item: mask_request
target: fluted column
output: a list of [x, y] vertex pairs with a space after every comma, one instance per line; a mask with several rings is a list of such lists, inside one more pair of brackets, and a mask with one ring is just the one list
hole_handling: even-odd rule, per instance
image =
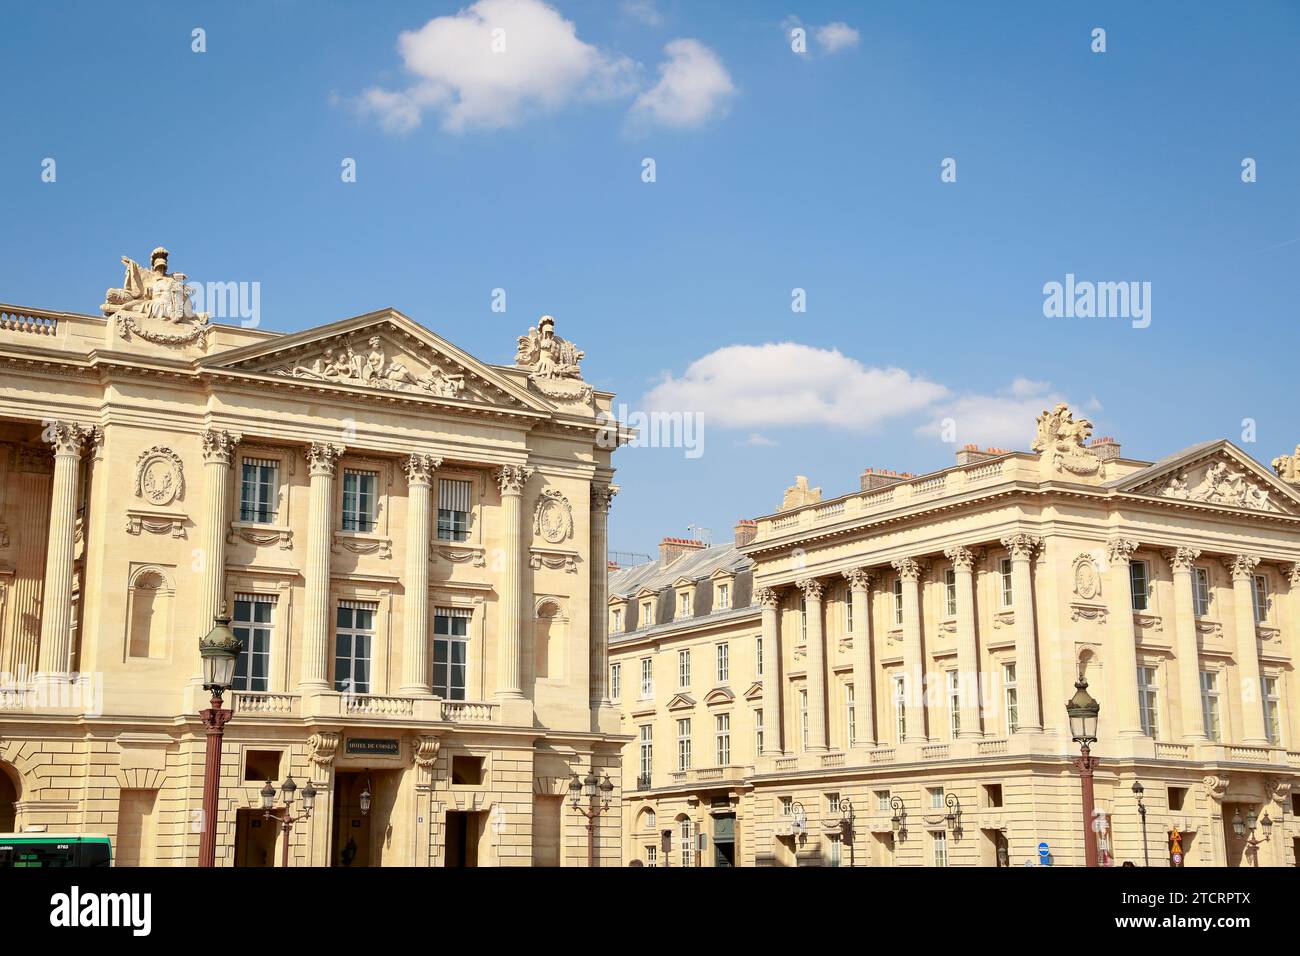
[[1206, 739], [1203, 713], [1200, 703], [1199, 655], [1195, 615], [1195, 602], [1193, 586], [1193, 566], [1200, 554], [1198, 550], [1180, 547], [1164, 554], [1172, 569], [1174, 588], [1174, 624], [1179, 698], [1181, 702], [1183, 738], [1189, 741], [1202, 741]]
[[953, 563], [955, 580], [957, 612], [957, 647], [960, 738], [980, 737], [980, 720], [977, 645], [974, 594], [974, 554], [967, 548], [958, 546], [945, 550], [945, 556]]
[[45, 427], [43, 436], [54, 448], [54, 464], [42, 608], [39, 654], [39, 672], [50, 675], [68, 673], [70, 660], [71, 604], [79, 463], [83, 445], [91, 430], [77, 423], [56, 422]]
[[431, 537], [431, 490], [434, 473], [441, 464], [441, 459], [428, 454], [411, 454], [406, 464], [408, 491], [406, 526], [406, 556], [403, 609], [403, 667], [400, 694], [412, 696], [431, 694], [429, 659], [429, 552]]
[[1266, 746], [1268, 742], [1264, 723], [1257, 634], [1254, 610], [1254, 596], [1253, 575], [1261, 558], [1253, 555], [1241, 554], [1224, 562], [1232, 576], [1234, 599], [1234, 618], [1236, 637], [1235, 654], [1241, 692], [1242, 743], [1252, 746]]
[[227, 512], [229, 497], [229, 479], [235, 448], [241, 437], [222, 429], [205, 430], [202, 436], [202, 446], [204, 465], [203, 516], [201, 526], [201, 544], [203, 559], [201, 588], [192, 625], [193, 633], [200, 637], [208, 633], [224, 601], [224, 585], [227, 535], [230, 518]]
[[38, 670], [40, 640], [40, 618], [49, 532], [52, 460], [41, 447], [19, 445], [15, 453], [15, 469], [9, 476], [15, 500], [22, 503], [18, 516], [14, 582], [9, 599], [8, 656], [2, 667], [21, 681], [29, 680]]
[[848, 744], [874, 745], [876, 740], [874, 728], [875, 710], [872, 689], [872, 676], [871, 631], [869, 605], [869, 593], [873, 578], [870, 572], [863, 568], [856, 568], [844, 572], [844, 576], [849, 583], [853, 622], [853, 667], [855, 724], [856, 738]]
[[303, 690], [319, 691], [329, 689], [329, 651], [332, 620], [329, 604], [329, 594], [331, 574], [331, 541], [333, 526], [333, 491], [338, 459], [345, 453], [345, 446], [329, 443], [313, 443], [308, 450], [308, 459], [310, 480], [308, 533], [305, 575], [305, 610], [300, 685]]
[[924, 670], [922, 662], [919, 582], [922, 571], [920, 563], [910, 558], [902, 558], [890, 562], [902, 580], [905, 736], [903, 742], [922, 742], [926, 741], [924, 702]]
[[808, 751], [823, 751], [827, 749], [827, 733], [825, 657], [822, 605], [823, 585], [817, 579], [805, 579], [795, 582], [804, 595], [807, 624], [806, 648], [807, 663]]
[[783, 739], [784, 716], [782, 708], [783, 676], [779, 606], [779, 594], [771, 588], [760, 588], [754, 594], [754, 601], [761, 607], [761, 628], [764, 658], [763, 691], [764, 719], [764, 742], [763, 755], [774, 757], [784, 754]]
[[533, 472], [532, 468], [521, 465], [505, 465], [496, 472], [502, 500], [503, 548], [498, 646], [497, 696], [508, 698], [523, 698], [521, 660], [523, 608], [523, 561], [522, 496], [524, 486]]
[[[1135, 540], [1118, 537], [1107, 542], [1109, 609], [1109, 656], [1113, 664], [1114, 677], [1110, 676], [1111, 668], [1107, 669], [1107, 683], [1112, 690], [1113, 704], [1116, 717], [1115, 728], [1120, 735], [1142, 736], [1138, 697], [1136, 639], [1134, 630], [1131, 582], [1131, 559], [1139, 544]], [[1199, 690], [1193, 700], [1199, 701]]]
[[1012, 578], [1016, 642], [1016, 672], [1018, 691], [1018, 733], [1037, 733], [1043, 730], [1039, 692], [1038, 663], [1031, 564], [1034, 555], [1041, 545], [1041, 539], [1033, 534], [1018, 533], [1001, 538], [1001, 542], [1009, 551], [1012, 564]]
[[608, 558], [607, 537], [608, 515], [612, 499], [618, 492], [616, 485], [592, 484], [590, 490], [590, 566], [591, 570], [589, 610], [590, 650], [590, 705], [594, 708], [610, 703], [608, 689]]

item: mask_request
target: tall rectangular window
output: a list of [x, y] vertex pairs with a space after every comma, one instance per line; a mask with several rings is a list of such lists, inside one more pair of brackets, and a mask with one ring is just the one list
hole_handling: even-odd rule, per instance
[[901, 675], [893, 677], [893, 695], [896, 718], [896, 742], [902, 742], [907, 736], [906, 724], [906, 689], [905, 678]]
[[1158, 676], [1156, 667], [1143, 665], [1137, 668], [1137, 678], [1141, 726], [1144, 734], [1151, 737], [1157, 737], [1159, 733], [1158, 710]]
[[800, 637], [799, 639], [801, 644], [806, 644], [807, 638], [807, 606], [806, 597], [802, 593], [799, 600], [800, 620]]
[[1004, 703], [1006, 722], [1006, 732], [1011, 735], [1018, 731], [1018, 692], [1016, 668], [1015, 663], [1003, 663], [1002, 672], [1004, 691]]
[[731, 763], [730, 734], [730, 715], [725, 713], [715, 715], [715, 723], [716, 765], [725, 766]]
[[936, 867], [948, 867], [948, 853], [947, 832], [943, 830], [931, 831], [933, 850], [933, 865]]
[[683, 690], [688, 689], [691, 685], [691, 651], [687, 649], [678, 652], [678, 663], [679, 689]]
[[762, 754], [764, 750], [764, 711], [762, 708], [754, 709], [754, 738], [755, 750], [754, 752], [756, 757]]
[[846, 740], [845, 746], [851, 746], [856, 739], [855, 685], [849, 682], [845, 687]]
[[691, 767], [692, 755], [691, 722], [689, 718], [677, 719], [678, 771], [688, 771]]
[[955, 571], [953, 568], [947, 568], [944, 573], [945, 615], [951, 617], [956, 616], [957, 612], [957, 593]]
[[729, 609], [731, 605], [730, 600], [730, 584], [721, 582], [717, 585], [716, 592], [716, 610], [722, 610]]
[[612, 610], [611, 629], [611, 633], [621, 633], [623, 629], [623, 612], [621, 608], [616, 608]]
[[645, 866], [648, 868], [658, 868], [658, 847], [655, 845], [647, 845], [645, 848]]
[[335, 691], [351, 694], [369, 694], [371, 685], [371, 658], [374, 635], [374, 621], [377, 605], [373, 603], [354, 601], [339, 601], [336, 611]]
[[271, 595], [251, 594], [236, 594], [231, 628], [243, 644], [243, 650], [237, 661], [231, 689], [258, 692], [268, 691], [275, 597]]
[[641, 615], [639, 625], [641, 627], [648, 627], [654, 624], [653, 615], [653, 603], [649, 600], [641, 602]]
[[1208, 569], [1198, 567], [1193, 570], [1194, 598], [1195, 616], [1202, 617], [1208, 615], [1211, 598]]
[[244, 522], [271, 524], [276, 522], [278, 515], [278, 461], [246, 458], [242, 460], [241, 477], [240, 520]]
[[1149, 583], [1149, 567], [1147, 562], [1134, 560], [1130, 564], [1130, 582], [1131, 588], [1132, 610], [1136, 612], [1147, 612], [1149, 605], [1148, 591]]
[[799, 691], [799, 710], [801, 749], [806, 751], [808, 746], [809, 728], [808, 695], [806, 688]]
[[653, 682], [652, 659], [647, 657], [640, 660], [640, 697], [644, 700], [653, 697]]
[[639, 734], [639, 772], [644, 781], [648, 781], [651, 777], [653, 766], [653, 725], [640, 725]]
[[1253, 580], [1254, 615], [1256, 623], [1264, 623], [1267, 619], [1269, 602], [1268, 597], [1267, 580], [1264, 575], [1254, 575]]
[[439, 540], [456, 541], [468, 541], [471, 510], [472, 483], [467, 480], [451, 479], [439, 479], [438, 516], [437, 536]]
[[844, 592], [845, 622], [845, 632], [852, 635], [854, 628], [854, 623], [852, 593], [851, 588], [846, 588]]
[[729, 682], [729, 643], [721, 643], [716, 646], [716, 661], [717, 683], [721, 685]]
[[762, 677], [764, 672], [763, 645], [763, 638], [759, 636], [755, 638], [755, 677]]
[[377, 473], [349, 470], [345, 470], [343, 478], [343, 503], [342, 526], [344, 531], [369, 532], [374, 530], [376, 511], [376, 501]]
[[621, 700], [621, 663], [614, 663], [610, 665], [610, 695], [612, 700], [617, 701]]
[[691, 616], [691, 601], [689, 592], [683, 592], [678, 595], [678, 611], [677, 618], [684, 619]]
[[841, 834], [830, 834], [827, 836], [829, 857], [828, 865], [831, 867], [840, 867], [842, 862], [841, 838]]
[[695, 865], [695, 839], [693, 822], [689, 817], [685, 817], [680, 821], [679, 830], [679, 841], [681, 865], [684, 869]]
[[1218, 742], [1221, 738], [1220, 715], [1220, 698], [1217, 672], [1211, 671], [1200, 671], [1203, 718], [1207, 736], [1212, 741]]
[[961, 732], [960, 695], [959, 693], [959, 671], [950, 669], [946, 674], [947, 693], [949, 716], [950, 734], [951, 740], [957, 740]]
[[900, 627], [903, 623], [903, 582], [901, 576], [895, 575], [892, 584], [893, 612], [894, 624]]
[[1279, 684], [1279, 678], [1275, 676], [1263, 675], [1261, 679], [1266, 734], [1269, 743], [1277, 746], [1281, 744], [1281, 700]]
[[437, 607], [435, 611], [434, 624], [434, 656], [433, 695], [449, 700], [465, 700], [467, 683], [468, 626], [472, 613], [471, 609]]
[[1012, 562], [1010, 558], [1002, 558], [999, 564], [1000, 588], [1000, 602], [1002, 607], [1007, 608], [1014, 606], [1014, 590], [1013, 583]]

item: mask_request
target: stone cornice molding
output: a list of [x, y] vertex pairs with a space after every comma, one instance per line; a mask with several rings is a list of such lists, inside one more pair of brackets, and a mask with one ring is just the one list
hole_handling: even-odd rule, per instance
[[338, 459], [346, 452], [346, 447], [340, 444], [313, 442], [308, 450], [307, 455], [310, 476], [314, 477], [318, 476], [333, 477], [336, 472]]

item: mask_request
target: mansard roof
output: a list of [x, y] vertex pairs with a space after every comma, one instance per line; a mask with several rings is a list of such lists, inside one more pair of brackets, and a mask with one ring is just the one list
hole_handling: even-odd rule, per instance
[[644, 590], [657, 592], [674, 584], [684, 578], [694, 582], [707, 578], [716, 570], [723, 569], [738, 572], [752, 567], [752, 560], [738, 552], [733, 542], [706, 548], [686, 554], [666, 567], [661, 567], [658, 560], [612, 571], [609, 576], [609, 593], [613, 596], [632, 596]]

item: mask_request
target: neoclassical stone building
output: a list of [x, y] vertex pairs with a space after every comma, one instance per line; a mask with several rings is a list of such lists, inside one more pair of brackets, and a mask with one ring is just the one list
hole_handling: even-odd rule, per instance
[[[735, 545], [709, 548], [667, 540], [657, 563], [617, 571], [610, 582], [611, 678], [629, 741], [623, 758], [625, 857], [651, 865], [1022, 865], [1045, 843], [1056, 865], [1082, 865], [1085, 820], [1065, 706], [1081, 673], [1101, 706], [1096, 793], [1103, 847], [1114, 860], [1169, 865], [1171, 831], [1178, 830], [1186, 866], [1296, 865], [1300, 850], [1300, 698], [1294, 664], [1300, 647], [1300, 455], [1277, 458], [1272, 474], [1227, 440], [1204, 442], [1153, 463], [1124, 458], [1113, 439], [1087, 440], [1091, 426], [1061, 406], [1040, 416], [1031, 452], [963, 448], [953, 467], [920, 476], [868, 469], [854, 493], [826, 500], [801, 477], [776, 513], [739, 525]], [[1233, 825], [1253, 815], [1273, 821], [1267, 840], [1253, 850]], [[1145, 848], [1133, 783], [1144, 787]]]
[[[312, 819], [295, 825], [290, 840], [292, 865], [581, 865], [587, 860], [585, 822], [562, 803], [571, 772], [607, 771], [618, 781], [618, 715], [607, 699], [604, 617], [607, 510], [613, 493], [610, 445], [597, 417], [613, 398], [581, 380], [581, 352], [556, 334], [548, 316], [520, 340], [513, 365], [486, 364], [394, 310], [384, 310], [287, 335], [216, 323], [192, 310], [182, 276], [167, 272], [167, 251], [158, 249], [147, 269], [129, 260], [122, 288], [109, 290], [100, 317], [0, 305], [0, 831], [26, 827], [109, 833], [121, 864], [193, 865], [199, 846], [204, 742], [198, 642], [224, 607], [245, 647], [228, 707], [217, 831], [218, 865], [263, 865], [279, 859], [278, 831], [259, 812], [258, 788], [288, 775], [321, 791]], [[598, 858], [609, 864], [621, 859], [617, 815], [608, 815], [597, 830]]]

